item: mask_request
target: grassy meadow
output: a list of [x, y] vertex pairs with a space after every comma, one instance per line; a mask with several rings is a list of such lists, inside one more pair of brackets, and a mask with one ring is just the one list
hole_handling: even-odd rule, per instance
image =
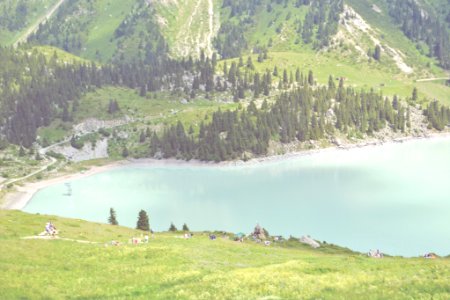
[[[202, 120], [207, 120], [211, 117], [212, 113], [218, 110], [234, 109], [238, 108], [239, 104], [232, 102], [232, 97], [227, 94], [215, 94], [213, 99], [208, 99], [201, 95], [192, 100], [187, 101], [186, 96], [179, 94], [173, 94], [168, 92], [148, 93], [145, 97], [141, 97], [137, 91], [129, 88], [111, 87], [104, 87], [91, 92], [87, 93], [81, 98], [79, 107], [73, 117], [73, 122], [69, 123], [65, 123], [58, 119], [53, 122], [50, 126], [39, 128], [38, 135], [42, 141], [44, 138], [50, 144], [60, 141], [72, 133], [72, 124], [77, 124], [87, 119], [95, 118], [101, 120], [116, 120], [128, 117], [132, 120], [125, 127], [134, 133], [136, 129], [145, 129], [148, 127], [154, 130], [160, 130], [165, 125], [175, 124], [180, 120], [187, 129], [191, 125], [196, 133], [199, 129]], [[110, 100], [116, 100], [121, 110], [113, 114], [108, 114], [108, 108]]]
[[48, 46], [41, 46], [37, 45], [39, 46], [33, 46], [30, 51], [36, 51], [40, 54], [44, 55], [45, 56], [47, 60], [51, 60], [56, 54], [57, 60], [57, 62], [63, 64], [89, 64], [92, 62], [75, 55], [65, 51], [56, 47]]
[[[345, 86], [351, 86], [357, 89], [363, 89], [368, 90], [372, 88], [388, 96], [398, 95], [404, 98], [410, 97], [413, 89], [416, 86], [419, 92], [419, 97], [431, 100], [436, 99], [445, 103], [450, 103], [450, 87], [445, 85], [445, 81], [438, 81], [416, 82], [414, 78], [410, 78], [397, 72], [397, 70], [388, 71], [375, 65], [375, 62], [358, 64], [348, 63], [345, 58], [341, 60], [331, 55], [319, 55], [310, 50], [306, 50], [303, 52], [268, 52], [268, 59], [260, 63], [257, 60], [258, 55], [251, 55], [255, 69], [260, 72], [267, 70], [273, 71], [276, 65], [279, 73], [278, 77], [273, 77], [273, 80], [276, 84], [282, 77], [284, 69], [294, 74], [298, 67], [306, 77], [309, 70], [313, 71], [316, 81], [320, 84], [327, 84], [329, 75], [333, 76], [338, 84], [337, 78], [345, 77]], [[229, 67], [233, 61], [237, 63], [239, 59], [231, 59], [226, 61]], [[222, 70], [224, 61], [220, 61], [218, 69]], [[244, 64], [247, 60], [247, 56], [244, 56]]]
[[[133, 237], [139, 237], [144, 233], [132, 229], [50, 216], [32, 215], [14, 211], [0, 211], [0, 240], [2, 247], [0, 254], [0, 298], [5, 299], [56, 299], [67, 298], [88, 299], [123, 298], [150, 299], [303, 299], [307, 298], [336, 299], [448, 299], [450, 292], [448, 281], [450, 274], [450, 260], [446, 258], [435, 259], [388, 257], [381, 259], [371, 259], [364, 255], [331, 245], [315, 250], [296, 241], [277, 243], [267, 247], [248, 240], [240, 243], [220, 237], [214, 241], [210, 241], [206, 233], [195, 233], [193, 238], [188, 240], [181, 238], [182, 233], [156, 233], [148, 244], [130, 245], [127, 241]], [[59, 230], [62, 238], [93, 242], [83, 243], [65, 240], [25, 240], [20, 238], [39, 234], [48, 220], [52, 220]], [[121, 246], [105, 246], [112, 240], [123, 242]]]
[[[183, 94], [173, 94], [165, 92], [152, 93], [148, 93], [145, 97], [141, 97], [135, 90], [127, 88], [105, 87], [104, 88], [88, 93], [81, 99], [79, 108], [75, 116], [75, 121], [80, 121], [87, 118], [112, 119], [126, 115], [138, 119], [145, 120], [164, 119], [168, 122], [173, 123], [179, 120], [183, 122], [193, 121], [194, 117], [201, 119], [205, 114], [216, 110], [220, 107], [229, 108], [237, 107], [235, 103], [230, 103], [220, 102], [221, 99], [228, 100], [233, 97], [225, 95], [216, 95], [214, 101], [206, 99], [201, 96], [189, 101]], [[121, 110], [115, 115], [108, 114], [107, 110], [110, 99], [117, 101]]]
[[136, 2], [135, 0], [123, 0], [119, 1], [101, 0], [94, 1], [96, 14], [89, 26], [86, 47], [81, 56], [90, 59], [95, 60], [99, 59], [97, 52], [101, 53], [101, 61], [108, 61], [112, 56], [117, 46], [110, 41], [114, 36], [114, 32], [125, 18]]
[[[36, 151], [27, 149], [26, 148], [22, 155], [20, 155], [20, 147], [15, 145], [10, 145], [4, 149], [0, 150], [0, 183], [9, 181], [15, 178], [20, 178], [25, 176], [36, 171], [40, 170], [49, 164], [49, 160], [45, 159], [37, 160], [36, 157]], [[0, 191], [0, 193], [4, 191]]]

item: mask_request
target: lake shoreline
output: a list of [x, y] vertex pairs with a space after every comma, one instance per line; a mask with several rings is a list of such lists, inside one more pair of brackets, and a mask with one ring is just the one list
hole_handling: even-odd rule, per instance
[[338, 151], [348, 151], [365, 148], [372, 147], [382, 148], [382, 146], [387, 145], [433, 139], [446, 139], [450, 138], [450, 132], [444, 132], [442, 133], [433, 133], [426, 136], [410, 136], [384, 141], [377, 140], [371, 141], [366, 140], [359, 143], [307, 150], [290, 152], [284, 154], [253, 158], [247, 161], [238, 160], [234, 161], [226, 161], [217, 163], [213, 162], [205, 162], [197, 160], [188, 161], [173, 159], [155, 159], [149, 158], [137, 159], [133, 159], [117, 161], [100, 166], [94, 166], [84, 172], [79, 172], [60, 176], [36, 182], [25, 182], [23, 186], [17, 186], [17, 190], [10, 192], [5, 195], [5, 201], [1, 204], [0, 209], [13, 210], [23, 210], [37, 192], [44, 188], [71, 180], [80, 179], [116, 169], [127, 167], [209, 167], [217, 168], [230, 167], [249, 167], [267, 163], [271, 163], [289, 160], [307, 156], [316, 155], [323, 153], [332, 153]]

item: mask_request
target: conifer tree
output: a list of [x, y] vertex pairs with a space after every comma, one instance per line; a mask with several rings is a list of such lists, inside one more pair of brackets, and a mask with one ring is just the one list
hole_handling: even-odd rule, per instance
[[228, 65], [226, 61], [225, 60], [223, 67], [223, 76], [227, 76], [228, 74]]
[[127, 158], [129, 155], [129, 151], [127, 147], [125, 146], [122, 151], [122, 157]]
[[174, 222], [172, 222], [169, 228], [169, 231], [174, 232], [178, 231], [178, 230], [174, 224], [172, 223]]
[[116, 211], [112, 208], [110, 208], [110, 215], [108, 219], [108, 223], [112, 225], [117, 225], [119, 224], [117, 220], [116, 213]]
[[26, 155], [25, 148], [24, 150], [23, 146], [20, 146], [19, 153], [19, 157], [22, 157]]
[[380, 45], [376, 45], [374, 52], [373, 57], [375, 60], [380, 61], [381, 55], [381, 49]]
[[314, 78], [312, 70], [309, 70], [308, 75], [308, 84], [312, 86], [313, 84], [314, 86]]
[[247, 63], [247, 68], [252, 69], [253, 71], [254, 67], [251, 56], [248, 56]]
[[277, 77], [279, 73], [278, 74], [278, 70], [277, 66], [274, 66], [273, 75], [274, 76], [276, 76]]
[[141, 84], [140, 90], [140, 94], [138, 94], [142, 97], [145, 97], [147, 94], [147, 87], [144, 83], [142, 86]]
[[146, 135], [143, 130], [140, 134], [139, 138], [139, 142], [142, 143], [144, 143], [146, 139]]
[[183, 226], [182, 230], [185, 231], [190, 231], [190, 230], [186, 223], [184, 223]]
[[149, 218], [146, 211], [145, 210], [141, 210], [139, 213], [136, 230], [137, 229], [145, 231], [150, 231], [149, 220]]
[[288, 83], [288, 74], [286, 69], [284, 69], [283, 72], [283, 83], [286, 84]]
[[335, 89], [335, 84], [332, 76], [330, 74], [328, 81], [328, 89], [333, 90]]
[[407, 111], [407, 115], [406, 119], [407, 118], [406, 122], [407, 122], [406, 124], [408, 128], [411, 128], [411, 119], [410, 112], [410, 108], [408, 105]]
[[413, 90], [412, 95], [412, 99], [413, 101], [417, 101], [418, 97], [418, 91], [416, 87], [414, 87]]
[[239, 66], [239, 68], [244, 66], [243, 59], [241, 55], [239, 58], [238, 68]]

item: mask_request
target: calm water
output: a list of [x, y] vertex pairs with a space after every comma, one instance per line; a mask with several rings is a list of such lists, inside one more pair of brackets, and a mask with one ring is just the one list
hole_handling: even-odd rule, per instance
[[179, 228], [185, 221], [192, 230], [225, 230], [233, 232], [250, 232], [257, 222], [274, 234], [301, 236], [307, 234], [319, 240], [323, 240], [366, 252], [370, 249], [378, 249], [391, 254], [414, 256], [430, 251], [443, 255], [450, 255], [450, 139], [435, 139], [369, 148], [324, 153], [263, 164], [220, 168], [183, 166], [161, 167], [127, 167], [81, 179], [71, 181], [72, 196], [65, 196], [69, 187], [65, 184], [54, 185], [38, 192], [24, 210], [28, 212], [36, 212], [103, 222], [107, 220], [110, 206], [116, 209], [120, 224], [135, 227], [139, 209], [148, 210], [151, 227], [156, 231], [167, 230], [172, 220]]

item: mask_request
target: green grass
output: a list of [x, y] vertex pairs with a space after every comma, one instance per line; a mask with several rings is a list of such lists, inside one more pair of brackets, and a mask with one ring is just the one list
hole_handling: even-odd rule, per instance
[[[308, 74], [308, 70], [312, 70], [317, 81], [321, 84], [327, 84], [329, 75], [331, 75], [335, 78], [345, 77], [345, 86], [352, 86], [358, 89], [363, 89], [368, 90], [373, 87], [375, 91], [380, 91], [385, 95], [399, 95], [402, 97], [410, 97], [414, 86], [418, 87], [420, 97], [425, 97], [429, 99], [437, 99], [445, 103], [450, 103], [450, 88], [439, 82], [416, 82], [412, 79], [400, 75], [396, 73], [392, 73], [374, 66], [375, 62], [371, 63], [352, 64], [344, 59], [339, 59], [329, 55], [319, 55], [310, 50], [306, 50], [302, 52], [269, 52], [268, 59], [261, 63], [257, 63], [257, 56], [253, 54], [252, 59], [257, 71], [262, 72], [267, 70], [273, 71], [274, 66], [278, 66], [279, 78], [273, 77], [274, 82], [277, 83], [282, 74], [284, 69], [294, 73], [298, 66], [305, 76]], [[226, 60], [230, 67], [232, 61], [237, 62], [237, 59]], [[220, 62], [218, 69], [222, 70], [223, 62]]]
[[445, 81], [435, 81], [431, 82], [419, 82], [415, 83], [415, 84], [420, 92], [425, 95], [428, 99], [432, 100], [436, 99], [447, 105], [450, 105], [450, 86], [445, 85]]
[[[204, 95], [200, 95], [196, 98], [184, 104], [180, 101], [187, 98], [183, 95], [164, 92], [150, 93], [145, 97], [139, 96], [138, 92], [132, 89], [115, 87], [104, 87], [95, 91], [86, 93], [80, 100], [80, 104], [78, 109], [73, 117], [73, 122], [65, 123], [58, 119], [52, 122], [49, 126], [40, 128], [39, 127], [38, 134], [40, 141], [47, 141], [47, 144], [52, 144], [60, 141], [73, 133], [72, 125], [80, 123], [88, 119], [109, 120], [123, 119], [127, 116], [133, 120], [126, 125], [120, 126], [120, 130], [126, 130], [130, 135], [130, 141], [139, 139], [140, 130], [148, 128], [158, 131], [162, 129], [164, 125], [169, 125], [176, 124], [179, 120], [183, 123], [186, 129], [192, 126], [195, 132], [198, 132], [201, 121], [206, 119], [210, 120], [210, 116], [219, 109], [226, 110], [228, 109], [233, 110], [238, 108], [238, 104], [231, 102], [222, 102], [219, 100], [226, 99], [230, 100], [231, 96], [226, 94], [218, 94], [214, 95], [213, 100], [205, 99]], [[108, 114], [109, 101], [112, 99], [116, 100], [120, 106], [120, 111], [114, 114]]]
[[[136, 158], [148, 156], [148, 141], [145, 143], [139, 143], [139, 136], [142, 131], [148, 128], [152, 131], [161, 132], [165, 126], [176, 124], [178, 121], [182, 122], [186, 130], [191, 126], [196, 134], [199, 131], [201, 122], [211, 120], [211, 115], [219, 109], [225, 110], [229, 109], [234, 110], [238, 108], [238, 104], [232, 102], [228, 103], [217, 101], [217, 99], [229, 99], [230, 95], [215, 95], [215, 100], [209, 100], [200, 96], [183, 105], [180, 101], [186, 97], [180, 95], [163, 92], [153, 94], [149, 93], [146, 97], [140, 97], [136, 91], [128, 88], [105, 87], [94, 92], [87, 93], [81, 100], [79, 109], [74, 117], [75, 123], [79, 123], [86, 119], [93, 118], [105, 120], [120, 119], [126, 116], [132, 118], [131, 122], [116, 128], [128, 135], [126, 141], [122, 139], [110, 139], [108, 152], [111, 157], [117, 159], [121, 159], [122, 151], [125, 145], [132, 151], [132, 156]], [[107, 110], [110, 99], [116, 100], [120, 106], [120, 111], [112, 115], [107, 112]]]
[[[0, 254], [0, 294], [3, 299], [53, 299], [68, 298], [101, 299], [107, 298], [166, 299], [301, 299], [309, 298], [334, 299], [447, 299], [450, 292], [448, 281], [450, 274], [450, 259], [427, 260], [420, 258], [386, 258], [379, 260], [331, 246], [316, 250], [292, 241], [287, 245], [273, 245], [268, 247], [248, 241], [243, 244], [220, 238], [211, 242], [205, 234], [195, 234], [191, 240], [176, 238], [182, 234], [157, 233], [148, 245], [133, 246], [126, 243], [129, 239], [143, 233], [131, 229], [62, 218], [28, 214], [12, 211], [0, 211], [0, 240], [2, 247]], [[61, 232], [61, 237], [96, 242], [100, 244], [85, 244], [60, 240], [22, 240], [21, 237], [33, 235], [42, 231], [45, 224], [50, 218]], [[118, 247], [107, 247], [103, 244], [112, 240], [117, 240], [125, 243]]]
[[[79, 122], [88, 118], [109, 119], [115, 119], [127, 116], [131, 117], [138, 123], [162, 123], [171, 124], [175, 123], [179, 120], [185, 124], [199, 123], [204, 117], [216, 111], [219, 107], [225, 109], [235, 109], [238, 105], [234, 103], [227, 103], [209, 100], [200, 96], [186, 104], [180, 102], [187, 97], [180, 95], [175, 95], [165, 92], [152, 94], [150, 93], [145, 97], [140, 97], [136, 91], [128, 88], [105, 87], [92, 92], [88, 93], [80, 100], [80, 107], [75, 116], [75, 122]], [[115, 99], [118, 103], [121, 111], [113, 115], [109, 114], [107, 110], [110, 99]], [[222, 99], [225, 95], [216, 95], [217, 99]], [[227, 99], [231, 98], [228, 95]]]
[[[380, 40], [384, 43], [388, 44], [392, 47], [401, 51], [405, 56], [404, 58], [407, 64], [413, 66], [418, 76], [421, 73], [421, 77], [428, 77], [430, 71], [435, 74], [443, 74], [443, 70], [436, 66], [437, 64], [436, 60], [429, 58], [426, 53], [422, 53], [417, 49], [415, 44], [404, 35], [398, 25], [393, 24], [393, 20], [389, 15], [386, 1], [380, 0], [348, 0], [348, 4], [368, 22], [372, 27], [377, 28], [380, 35]], [[375, 12], [372, 8], [373, 3], [374, 4], [383, 11], [380, 13]], [[423, 72], [429, 62], [431, 68], [428, 72]]]
[[38, 161], [35, 158], [35, 150], [31, 154], [28, 149], [25, 149], [25, 156], [19, 156], [19, 146], [13, 145], [9, 145], [6, 149], [0, 150], [0, 177], [6, 178], [8, 182], [10, 179], [19, 178], [28, 175], [28, 174], [38, 170], [49, 162], [42, 160]]
[[135, 0], [123, 0], [119, 1], [107, 0], [97, 0], [95, 3], [95, 9], [96, 13], [92, 23], [89, 24], [89, 35], [87, 36], [86, 49], [81, 56], [94, 60], [98, 58], [96, 54], [97, 50], [101, 55], [101, 61], [108, 61], [112, 56], [117, 46], [109, 41], [114, 37], [114, 33], [136, 2]]
[[49, 60], [53, 58], [55, 53], [57, 57], [57, 61], [63, 64], [69, 63], [70, 64], [77, 64], [90, 63], [90, 61], [60, 49], [55, 47], [49, 46], [34, 46], [33, 45], [32, 50], [36, 50], [38, 53], [42, 54]]
[[71, 129], [71, 124], [69, 123], [64, 123], [59, 119], [54, 120], [49, 126], [39, 128], [37, 132], [37, 135], [40, 141], [44, 143], [44, 146], [46, 146], [62, 141], [69, 133]]
[[[307, 6], [301, 6], [297, 9], [294, 4], [295, 1], [291, 1], [285, 8], [284, 3], [278, 4], [272, 3], [273, 8], [271, 12], [267, 11], [266, 6], [263, 6], [258, 12], [255, 18], [256, 24], [247, 33], [247, 38], [251, 45], [267, 46], [270, 40], [272, 40], [272, 44], [271, 51], [280, 52], [301, 52], [310, 50], [309, 46], [302, 45], [302, 42], [296, 44], [299, 36], [302, 37], [296, 32], [297, 28], [296, 21], [299, 20], [303, 21], [307, 12]], [[281, 32], [277, 33], [276, 28], [281, 28]], [[289, 19], [287, 17], [290, 13], [291, 15]]]

